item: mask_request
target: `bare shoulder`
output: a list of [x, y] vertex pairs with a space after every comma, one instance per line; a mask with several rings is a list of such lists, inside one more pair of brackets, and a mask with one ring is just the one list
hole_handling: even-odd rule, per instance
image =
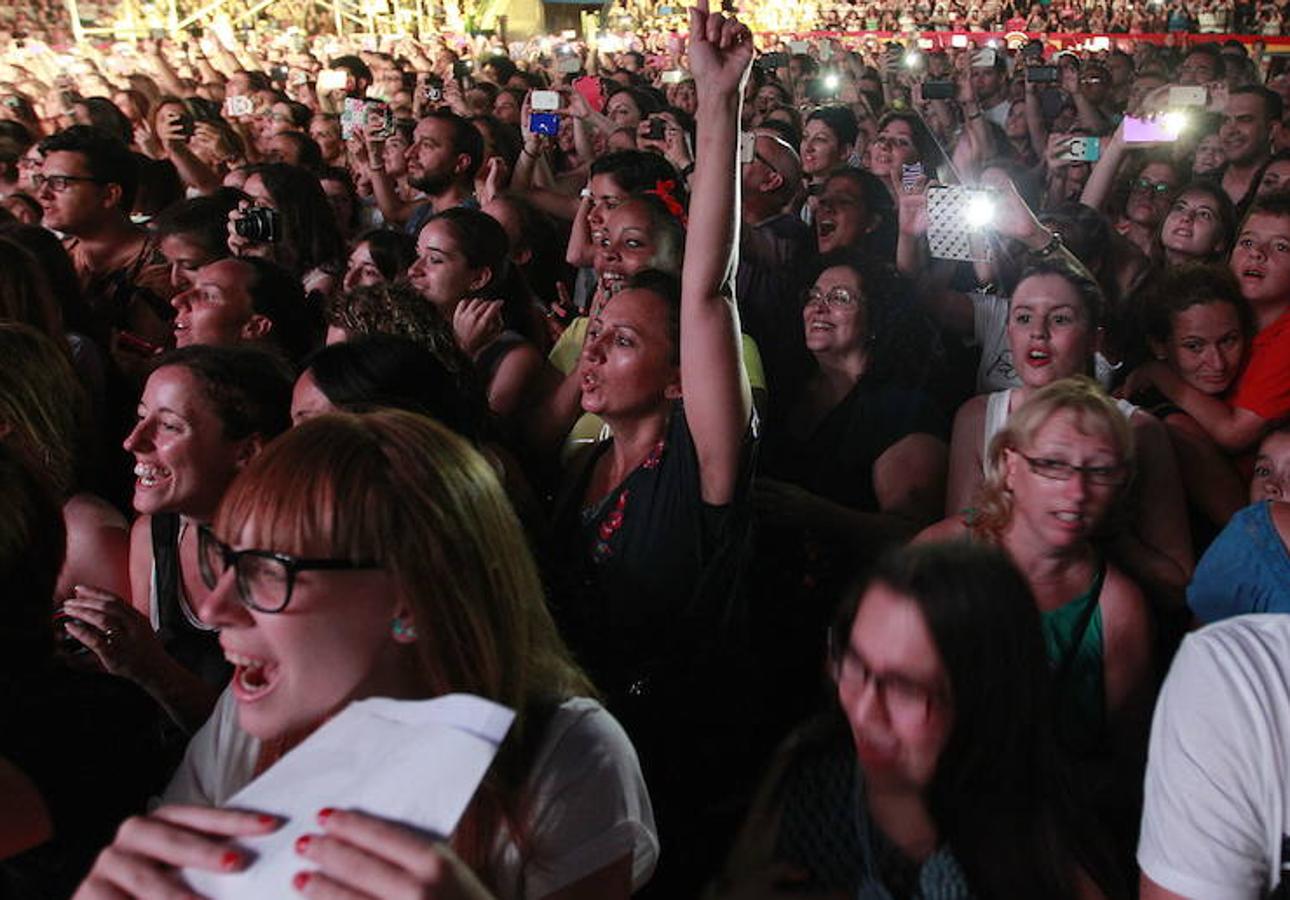
[[920, 544], [927, 543], [946, 542], [966, 539], [969, 535], [969, 531], [961, 516], [953, 515], [927, 527], [914, 537], [911, 543]]
[[1145, 594], [1135, 581], [1115, 564], [1108, 563], [1100, 600], [1104, 631], [1108, 642], [1149, 637], [1150, 625], [1150, 615]]
[[978, 434], [982, 433], [989, 394], [977, 394], [966, 401], [958, 408], [954, 420], [954, 432], [957, 438], [961, 428], [971, 429]]
[[130, 527], [124, 515], [114, 506], [98, 496], [88, 493], [78, 493], [67, 500], [63, 506], [63, 514], [65, 525], [69, 530], [76, 529], [116, 528], [127, 532]]

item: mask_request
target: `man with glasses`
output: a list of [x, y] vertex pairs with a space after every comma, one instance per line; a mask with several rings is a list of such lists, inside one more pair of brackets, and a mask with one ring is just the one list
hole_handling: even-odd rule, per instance
[[792, 144], [771, 127], [763, 127], [744, 135], [741, 147], [741, 243], [736, 285], [742, 328], [759, 345], [773, 394], [778, 380], [784, 376], [793, 356], [792, 335], [800, 342], [800, 311], [789, 299], [793, 294], [792, 280], [798, 264], [809, 250], [811, 230], [790, 207], [802, 184], [801, 160]]
[[149, 356], [149, 345], [162, 348], [170, 343], [172, 312], [167, 304], [173, 291], [166, 262], [145, 230], [132, 223], [130, 216], [138, 183], [138, 167], [126, 145], [89, 126], [72, 126], [40, 142], [43, 159], [40, 173], [32, 177], [45, 226], [67, 237], [65, 243], [85, 287], [86, 301], [103, 325], [117, 332], [128, 332], [133, 339], [117, 342], [116, 354], [127, 369], [138, 368], [135, 348]]

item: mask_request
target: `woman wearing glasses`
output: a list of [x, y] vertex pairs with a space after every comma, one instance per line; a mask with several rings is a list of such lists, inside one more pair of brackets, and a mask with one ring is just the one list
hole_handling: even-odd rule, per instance
[[881, 559], [863, 589], [849, 594], [829, 636], [830, 663], [840, 712], [802, 728], [787, 742], [749, 817], [714, 896], [723, 900], [781, 897], [1115, 897], [1124, 893], [1066, 787], [1065, 773], [1052, 734], [1052, 698], [1038, 614], [1028, 586], [1001, 552], [977, 544], [952, 543], [903, 548]]
[[219, 628], [223, 652], [234, 666], [234, 677], [207, 725], [198, 733], [164, 799], [174, 805], [127, 823], [100, 858], [78, 897], [155, 896], [180, 884], [172, 865], [233, 872], [255, 864], [230, 839], [273, 830], [273, 818], [218, 807], [350, 702], [376, 696], [419, 700], [463, 691], [492, 700], [517, 712], [507, 739], [447, 847], [347, 809], [343, 795], [320, 818], [319, 831], [294, 845], [302, 866], [291, 885], [306, 896], [351, 897], [429, 896], [624, 900], [647, 879], [657, 852], [650, 806], [634, 752], [619, 726], [589, 695], [593, 690], [560, 639], [544, 604], [542, 585], [513, 511], [488, 463], [461, 439], [429, 420], [407, 412], [385, 411], [367, 415], [333, 414], [309, 420], [272, 443], [231, 485], [211, 526], [198, 527], [200, 573], [209, 592], [200, 602], [201, 617]]
[[137, 423], [123, 445], [135, 459], [133, 507], [139, 514], [130, 536], [131, 602], [97, 585], [77, 585], [62, 607], [71, 618], [66, 631], [91, 650], [105, 670], [139, 683], [188, 734], [205, 722], [229, 673], [211, 624], [200, 619], [199, 610], [207, 589], [197, 576], [198, 525], [212, 521], [222, 494], [239, 470], [272, 438], [289, 427], [292, 381], [288, 369], [275, 357], [258, 349], [194, 346], [169, 353], [149, 376], [139, 403]]
[[947, 520], [924, 534], [931, 539], [967, 534], [1005, 549], [1025, 577], [1039, 607], [1056, 688], [1055, 717], [1062, 746], [1086, 769], [1084, 786], [1097, 795], [1125, 848], [1131, 847], [1152, 694], [1152, 625], [1143, 593], [1126, 572], [1107, 560], [1097, 539], [1124, 493], [1134, 468], [1134, 433], [1125, 416], [1091, 379], [1080, 376], [1056, 381], [1037, 391], [1011, 415], [989, 445], [986, 480], [977, 495], [974, 509], [964, 518]]
[[1173, 196], [1184, 179], [1185, 171], [1166, 157], [1152, 155], [1130, 160], [1130, 176], [1125, 183], [1120, 183], [1117, 177], [1127, 157], [1134, 152], [1172, 144], [1137, 142], [1127, 144], [1124, 135], [1125, 123], [1121, 122], [1112, 135], [1101, 141], [1100, 157], [1093, 167], [1081, 197], [1083, 204], [1107, 213], [1115, 229], [1149, 257], [1153, 256], [1157, 231], [1170, 209]]
[[945, 415], [920, 388], [934, 345], [930, 327], [913, 311], [901, 281], [888, 268], [844, 251], [823, 257], [818, 275], [803, 298], [802, 320], [813, 369], [797, 392], [786, 399], [782, 419], [768, 428], [765, 451], [753, 498], [759, 524], [755, 585], [766, 602], [757, 605], [767, 611], [771, 646], [763, 656], [778, 672], [769, 680], [784, 703], [785, 725], [800, 719], [800, 697], [811, 696], [818, 676], [821, 639], [833, 601], [861, 559], [871, 559], [878, 547], [906, 540], [940, 515], [948, 456]]
[[[993, 437], [1002, 429], [1009, 416], [1024, 406], [1038, 390], [1058, 380], [1091, 372], [1102, 306], [1102, 291], [1086, 270], [1061, 256], [1033, 262], [1023, 272], [1009, 303], [1006, 333], [1011, 360], [1022, 386], [974, 397], [959, 409], [954, 422], [945, 512], [953, 517], [970, 506], [987, 470], [986, 462]], [[1129, 512], [1129, 524], [1116, 535], [1114, 550], [1117, 561], [1130, 568], [1136, 578], [1177, 608], [1193, 565], [1186, 511], [1176, 460], [1166, 431], [1158, 420], [1124, 400], [1119, 402], [1121, 412], [1128, 418], [1135, 435], [1135, 469], [1141, 474]]]

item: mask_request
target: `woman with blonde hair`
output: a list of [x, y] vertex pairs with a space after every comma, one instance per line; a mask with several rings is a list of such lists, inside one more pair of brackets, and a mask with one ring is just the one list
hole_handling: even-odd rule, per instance
[[495, 761], [447, 847], [361, 813], [337, 811], [324, 816], [323, 832], [295, 845], [319, 870], [297, 874], [294, 886], [308, 895], [394, 896], [435, 887], [457, 896], [626, 898], [649, 876], [657, 850], [651, 810], [634, 751], [619, 725], [590, 696], [592, 688], [565, 648], [544, 605], [542, 586], [516, 517], [488, 463], [461, 439], [421, 415], [386, 410], [366, 415], [330, 414], [308, 420], [267, 447], [230, 485], [211, 528], [201, 528], [200, 570], [211, 591], [198, 610], [204, 621], [221, 630], [221, 644], [235, 668], [232, 683], [193, 742], [164, 799], [173, 805], [123, 827], [115, 844], [102, 854], [80, 896], [147, 894], [142, 885], [179, 885], [173, 865], [228, 871], [254, 865], [228, 839], [275, 828], [264, 816], [216, 808], [351, 701], [373, 696], [418, 699], [465, 691], [515, 709], [516, 718]]
[[[1002, 547], [1022, 572], [1040, 610], [1054, 681], [1057, 731], [1062, 744], [1084, 766], [1085, 786], [1110, 803], [1122, 803], [1138, 794], [1151, 701], [1151, 620], [1142, 590], [1103, 553], [1107, 529], [1133, 472], [1134, 431], [1117, 406], [1091, 379], [1081, 376], [1059, 380], [1035, 392], [991, 440], [986, 477], [969, 516], [945, 521], [922, 533], [920, 540], [964, 535]], [[1124, 813], [1122, 838], [1131, 839], [1131, 804], [1111, 813]]]
[[[974, 397], [961, 406], [953, 422], [945, 514], [954, 516], [970, 506], [986, 472], [985, 461], [995, 435], [1041, 389], [1060, 380], [1093, 373], [1104, 300], [1101, 289], [1085, 268], [1072, 260], [1056, 257], [1028, 262], [1008, 303], [1005, 335], [1010, 366], [1014, 367], [1020, 386]], [[1134, 434], [1134, 461], [1141, 476], [1130, 505], [1129, 526], [1117, 532], [1114, 558], [1148, 589], [1177, 609], [1193, 565], [1185, 502], [1174, 453], [1164, 426], [1150, 414], [1126, 401], [1117, 401]]]

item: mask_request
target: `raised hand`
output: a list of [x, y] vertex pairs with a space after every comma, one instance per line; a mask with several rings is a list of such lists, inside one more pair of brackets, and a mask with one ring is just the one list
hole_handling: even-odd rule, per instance
[[720, 13], [709, 12], [709, 0], [698, 0], [695, 6], [690, 8], [690, 27], [688, 49], [691, 70], [699, 92], [717, 94], [741, 91], [748, 75], [754, 51], [751, 33], [745, 25]]

